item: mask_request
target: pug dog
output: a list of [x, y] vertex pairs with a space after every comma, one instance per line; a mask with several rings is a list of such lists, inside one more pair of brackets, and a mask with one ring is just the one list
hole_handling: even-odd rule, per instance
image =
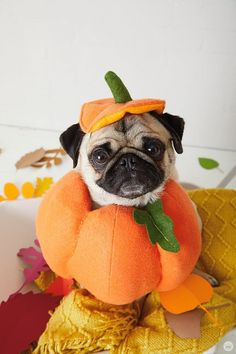
[[[182, 140], [185, 124], [183, 118], [168, 113], [160, 114], [154, 111], [137, 115], [127, 114], [121, 120], [86, 135], [81, 129], [79, 124], [74, 124], [61, 134], [60, 139], [62, 146], [72, 159], [74, 168], [79, 172], [88, 188], [93, 204], [94, 209], [105, 205], [114, 204], [126, 206], [141, 207], [158, 199], [168, 179], [177, 179], [177, 173], [175, 165], [175, 152], [179, 154], [183, 153]], [[213, 277], [196, 269], [195, 272], [207, 279], [213, 286], [217, 286], [217, 280]]]

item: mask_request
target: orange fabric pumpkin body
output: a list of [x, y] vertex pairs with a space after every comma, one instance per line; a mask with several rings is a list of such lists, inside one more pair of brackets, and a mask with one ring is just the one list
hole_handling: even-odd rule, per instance
[[99, 299], [105, 302], [116, 304], [122, 304], [129, 303], [155, 289], [159, 291], [168, 291], [180, 285], [189, 275], [197, 262], [201, 248], [201, 238], [199, 226], [195, 211], [190, 199], [180, 185], [173, 181], [167, 183], [161, 197], [165, 213], [174, 221], [174, 233], [180, 244], [180, 252], [172, 253], [164, 250], [157, 245], [153, 246], [150, 242], [145, 226], [136, 224], [133, 218], [133, 208], [114, 205], [106, 206], [96, 210], [91, 210], [92, 206], [89, 193], [79, 174], [74, 171], [67, 174], [46, 193], [40, 206], [36, 222], [37, 235], [45, 258], [52, 270], [64, 278], [74, 278]]

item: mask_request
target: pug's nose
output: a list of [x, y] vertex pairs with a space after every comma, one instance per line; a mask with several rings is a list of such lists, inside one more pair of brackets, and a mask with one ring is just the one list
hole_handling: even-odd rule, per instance
[[121, 157], [119, 163], [121, 166], [125, 168], [129, 171], [134, 171], [136, 169], [137, 157], [136, 155], [129, 153], [130, 154], [126, 154]]

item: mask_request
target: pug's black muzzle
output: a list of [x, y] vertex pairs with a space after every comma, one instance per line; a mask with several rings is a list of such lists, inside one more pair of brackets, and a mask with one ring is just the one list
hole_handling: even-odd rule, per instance
[[150, 163], [141, 158], [135, 154], [131, 153], [126, 153], [119, 158], [96, 183], [106, 191], [112, 194], [127, 198], [133, 199], [152, 191], [158, 187], [162, 183], [164, 179], [164, 172], [161, 168]]

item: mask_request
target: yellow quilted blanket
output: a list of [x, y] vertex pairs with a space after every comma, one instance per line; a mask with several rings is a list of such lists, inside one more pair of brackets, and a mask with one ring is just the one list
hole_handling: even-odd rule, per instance
[[135, 303], [129, 305], [117, 306], [105, 304], [89, 295], [83, 290], [74, 290], [64, 299], [52, 316], [45, 331], [41, 337], [35, 350], [34, 354], [59, 353], [67, 354], [90, 353], [108, 349], [113, 354], [199, 354], [205, 351], [219, 341], [225, 333], [235, 326], [236, 322], [236, 191], [211, 189], [213, 190], [197, 190], [190, 193], [190, 197], [196, 204], [203, 223], [203, 245], [202, 254], [198, 264], [200, 268], [217, 278], [220, 283], [219, 287], [215, 288], [214, 295], [211, 301], [206, 304], [206, 308], [216, 308], [210, 311], [217, 320], [217, 324], [211, 322], [206, 314], [201, 319], [201, 337], [197, 339], [181, 339], [173, 333], [166, 322], [163, 309], [160, 305], [158, 294], [153, 292], [147, 296], [141, 314], [139, 304]]

